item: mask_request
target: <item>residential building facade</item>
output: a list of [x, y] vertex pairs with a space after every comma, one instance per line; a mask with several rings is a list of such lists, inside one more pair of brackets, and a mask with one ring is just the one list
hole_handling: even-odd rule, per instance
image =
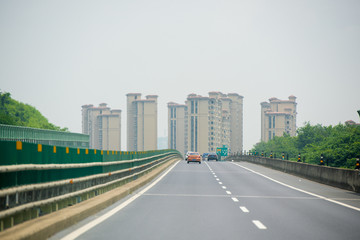
[[169, 102], [171, 103], [168, 103], [168, 134], [169, 132], [168, 141], [168, 148], [171, 149], [177, 149], [180, 153], [185, 154], [187, 150], [187, 118], [188, 120], [187, 111], [187, 106], [182, 104], [177, 104], [173, 102]]
[[240, 95], [236, 93], [230, 93], [229, 92], [228, 97], [231, 101], [230, 102], [229, 108], [230, 114], [230, 148], [232, 152], [242, 152], [243, 150], [243, 96]]
[[97, 108], [92, 105], [82, 105], [82, 134], [89, 134], [89, 148], [105, 150], [112, 150], [121, 151], [121, 110], [112, 110], [108, 107], [106, 103], [102, 103]]
[[283, 136], [284, 133], [288, 134], [291, 136], [295, 136], [296, 132], [296, 119], [297, 113], [296, 109], [297, 105], [295, 96], [292, 95], [288, 97], [288, 100], [280, 100], [276, 98], [270, 98], [268, 102], [261, 102], [261, 140], [265, 142], [272, 139], [276, 136]]
[[[217, 148], [225, 146], [232, 152], [242, 151], [243, 146], [242, 137], [243, 133], [242, 112], [243, 97], [237, 94], [224, 94], [220, 92], [210, 92], [209, 96], [205, 97], [195, 94], [189, 94], [184, 105], [178, 104], [172, 102], [168, 104], [169, 148], [177, 149], [182, 153], [189, 151], [193, 151], [202, 153], [207, 152], [215, 152]], [[181, 127], [178, 126], [180, 122]]]
[[141, 99], [141, 93], [128, 93], [127, 96], [127, 151], [142, 151], [153, 150], [157, 149], [157, 101], [158, 95], [150, 95], [146, 96], [146, 99]]

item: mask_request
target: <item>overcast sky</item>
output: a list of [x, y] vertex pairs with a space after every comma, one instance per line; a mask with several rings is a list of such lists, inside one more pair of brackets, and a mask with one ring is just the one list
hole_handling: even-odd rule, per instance
[[360, 121], [356, 111], [360, 109], [360, 0], [178, 0], [103, 0], [99, 1], [81, 0], [38, 1], [28, 0], [21, 1], [0, 0], [0, 90], [12, 93], [13, 98], [36, 107], [50, 122], [74, 132], [81, 132], [81, 105], [107, 103], [110, 108], [122, 110], [122, 149], [126, 150], [126, 93], [138, 92], [147, 95], [158, 94], [158, 137], [167, 136], [167, 103], [171, 101], [183, 104], [190, 92], [205, 96], [211, 91], [220, 91], [224, 93], [237, 93], [244, 96], [244, 149], [249, 149], [260, 140], [260, 103], [274, 97], [285, 100], [291, 95], [297, 96], [297, 126], [301, 128], [306, 120], [313, 124], [334, 125], [350, 120]]

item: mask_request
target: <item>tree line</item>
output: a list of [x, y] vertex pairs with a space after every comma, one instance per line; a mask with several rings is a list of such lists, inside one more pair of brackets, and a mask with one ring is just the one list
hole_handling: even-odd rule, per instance
[[44, 129], [62, 131], [68, 131], [68, 129], [59, 127], [49, 122], [47, 118], [42, 115], [36, 108], [30, 105], [19, 102], [11, 98], [11, 94], [7, 92], [0, 92], [0, 124], [12, 125]]
[[358, 125], [339, 124], [335, 126], [323, 126], [319, 124], [313, 126], [308, 122], [297, 130], [297, 135], [293, 137], [285, 133], [282, 137], [275, 137], [267, 142], [261, 142], [255, 145], [251, 152], [260, 156], [263, 152], [268, 158], [271, 152], [275, 158], [282, 158], [283, 153], [287, 159], [297, 161], [300, 153], [301, 161], [312, 164], [320, 164], [321, 155], [323, 156], [324, 164], [332, 167], [347, 168], [354, 169], [356, 163], [356, 159], [360, 157], [360, 126]]

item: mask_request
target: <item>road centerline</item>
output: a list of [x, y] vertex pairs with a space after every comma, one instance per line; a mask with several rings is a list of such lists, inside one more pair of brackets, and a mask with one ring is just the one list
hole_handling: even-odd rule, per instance
[[245, 213], [249, 213], [249, 210], [244, 206], [240, 206], [239, 208]]
[[261, 230], [265, 230], [268, 228], [258, 220], [254, 220], [252, 221], [257, 228]]

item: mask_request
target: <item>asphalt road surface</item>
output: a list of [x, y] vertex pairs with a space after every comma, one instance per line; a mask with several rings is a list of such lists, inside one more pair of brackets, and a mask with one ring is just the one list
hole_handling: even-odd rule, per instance
[[241, 162], [214, 162], [192, 163], [188, 164], [184, 161], [180, 161], [154, 182], [103, 211], [52, 237], [54, 239], [178, 239], [287, 239], [325, 240], [360, 239], [360, 194], [327, 186], [253, 164]]

